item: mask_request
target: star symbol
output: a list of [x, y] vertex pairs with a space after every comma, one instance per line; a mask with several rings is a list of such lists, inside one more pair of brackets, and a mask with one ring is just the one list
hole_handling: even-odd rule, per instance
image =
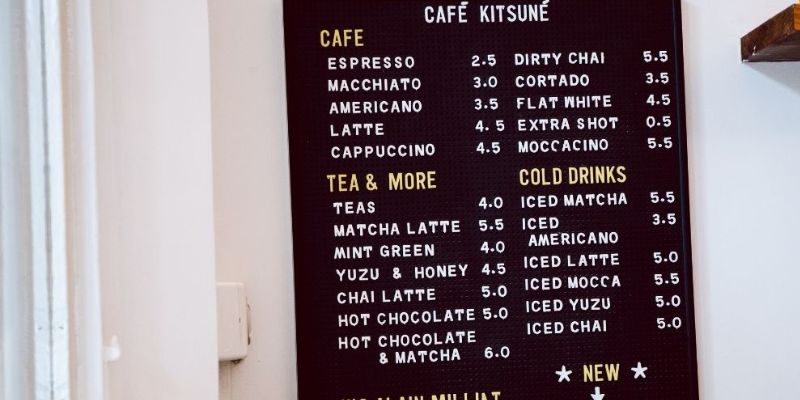
[[559, 376], [558, 381], [559, 383], [563, 381], [571, 382], [569, 376], [572, 372], [572, 370], [567, 370], [565, 365], [562, 365], [561, 369], [554, 372]]
[[634, 372], [634, 379], [638, 379], [639, 377], [644, 378], [646, 378], [645, 371], [649, 370], [648, 369], [647, 367], [643, 367], [641, 362], [637, 362], [637, 366], [630, 369]]

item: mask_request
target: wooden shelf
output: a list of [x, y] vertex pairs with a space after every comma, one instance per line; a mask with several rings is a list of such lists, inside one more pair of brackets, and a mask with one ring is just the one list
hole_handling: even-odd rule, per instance
[[789, 7], [746, 35], [741, 40], [741, 56], [743, 61], [756, 62], [800, 61], [800, 3]]

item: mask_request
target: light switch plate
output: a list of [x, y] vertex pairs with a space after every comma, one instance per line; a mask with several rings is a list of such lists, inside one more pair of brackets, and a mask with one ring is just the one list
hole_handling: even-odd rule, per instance
[[219, 361], [230, 361], [241, 360], [247, 356], [249, 337], [248, 309], [244, 283], [217, 282], [217, 313], [218, 335], [218, 355]]

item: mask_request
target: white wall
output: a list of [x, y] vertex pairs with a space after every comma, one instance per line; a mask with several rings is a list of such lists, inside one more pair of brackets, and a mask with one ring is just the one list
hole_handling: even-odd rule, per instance
[[239, 363], [222, 365], [220, 379], [221, 399], [290, 399], [296, 397], [295, 351], [288, 148], [281, 1], [209, 0], [210, 23], [214, 152], [215, 210], [218, 280], [244, 282], [252, 309], [252, 341], [247, 358]]
[[107, 365], [107, 400], [209, 400], [217, 398], [217, 364], [212, 159], [208, 18], [206, 2], [190, 0], [94, 0], [93, 5], [97, 108], [97, 170], [103, 327], [106, 342], [113, 335], [118, 335], [122, 358]]
[[791, 4], [789, 0], [686, 0], [684, 4], [684, 27], [686, 54], [691, 182], [698, 328], [702, 391], [705, 399], [800, 399], [795, 361], [800, 354], [800, 343], [797, 339], [798, 321], [800, 266], [796, 253], [800, 216], [796, 202], [800, 194], [800, 130], [795, 118], [800, 104], [800, 63], [770, 64], [742, 64], [738, 62], [739, 47], [738, 38], [768, 18]]
[[[796, 288], [800, 270], [795, 252], [800, 216], [794, 203], [800, 196], [800, 134], [795, 117], [800, 103], [800, 63], [748, 65], [739, 63], [738, 37], [790, 4], [788, 0], [683, 0], [690, 163], [699, 349], [702, 399], [712, 400], [761, 399], [799, 399], [800, 393], [794, 362], [800, 354], [800, 342], [796, 337], [799, 300]], [[295, 397], [293, 316], [291, 282], [291, 259], [281, 9], [280, 0], [210, 0], [213, 101], [215, 199], [218, 270], [219, 279], [246, 282], [252, 307], [254, 338], [250, 356], [242, 363], [222, 368], [222, 399], [253, 400], [267, 397], [287, 399]]]

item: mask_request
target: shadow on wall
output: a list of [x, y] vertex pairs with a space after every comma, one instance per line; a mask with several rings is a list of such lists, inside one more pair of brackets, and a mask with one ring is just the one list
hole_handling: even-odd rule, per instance
[[768, 62], [754, 63], [745, 63], [745, 65], [762, 75], [776, 82], [777, 83], [790, 89], [797, 94], [800, 94], [800, 61], [798, 62], [776, 62], [772, 63]]

